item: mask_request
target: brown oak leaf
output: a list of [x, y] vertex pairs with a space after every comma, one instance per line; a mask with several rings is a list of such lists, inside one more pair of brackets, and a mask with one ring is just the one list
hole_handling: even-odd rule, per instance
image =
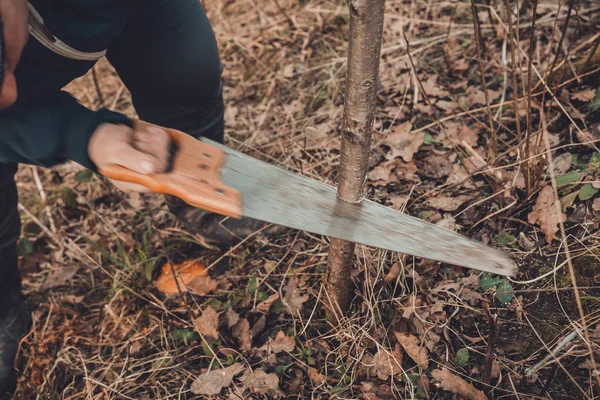
[[571, 94], [571, 98], [584, 102], [588, 102], [594, 99], [595, 95], [595, 91], [591, 88], [587, 88], [585, 89], [575, 93]]
[[429, 199], [428, 202], [431, 207], [444, 211], [452, 212], [457, 210], [464, 203], [472, 198], [472, 196], [466, 195], [460, 195], [455, 197], [445, 196], [440, 196]]
[[386, 166], [380, 165], [371, 170], [368, 174], [368, 179], [372, 182], [371, 185], [376, 186], [385, 186], [390, 180], [391, 171], [392, 167], [391, 165]]
[[391, 149], [390, 153], [387, 156], [388, 160], [392, 160], [401, 157], [406, 162], [412, 161], [413, 156], [424, 142], [425, 134], [424, 132], [414, 133], [416, 134], [411, 133], [412, 124], [409, 120], [401, 124], [393, 126], [385, 138], [382, 143]]
[[201, 395], [217, 395], [221, 393], [222, 389], [230, 386], [233, 382], [233, 377], [241, 372], [246, 368], [240, 363], [235, 363], [228, 367], [207, 372], [198, 376], [191, 386], [191, 390], [194, 394]]
[[378, 351], [369, 362], [371, 373], [375, 375], [382, 380], [386, 380], [391, 376], [401, 375], [403, 371], [401, 364], [402, 362], [402, 354], [401, 349], [397, 348], [391, 352], [386, 350], [380, 349]]
[[431, 375], [435, 380], [439, 382], [442, 389], [456, 394], [466, 400], [488, 400], [487, 396], [482, 391], [477, 389], [461, 378], [453, 374], [448, 369], [445, 368], [441, 369], [432, 370]]
[[283, 331], [279, 331], [274, 339], [270, 339], [268, 343], [267, 343], [259, 349], [264, 351], [270, 349], [273, 353], [277, 354], [283, 352], [292, 352], [296, 346], [296, 342], [294, 336], [287, 336]]
[[238, 323], [232, 327], [232, 335], [237, 339], [239, 344], [242, 351], [247, 351], [251, 349], [252, 345], [252, 336], [250, 330], [250, 322], [245, 318], [243, 318], [238, 321]]
[[426, 348], [421, 346], [418, 338], [415, 336], [409, 333], [394, 332], [396, 337], [396, 338], [408, 356], [418, 365], [423, 369], [427, 369], [429, 365], [429, 354]]
[[187, 285], [187, 288], [193, 293], [199, 296], [205, 296], [210, 293], [217, 289], [218, 284], [217, 281], [208, 276], [197, 276], [190, 281]]
[[257, 369], [243, 378], [244, 385], [244, 389], [248, 389], [251, 393], [264, 394], [269, 394], [274, 397], [281, 397], [282, 394], [279, 387], [279, 377], [274, 373], [267, 373], [261, 369]]
[[219, 315], [211, 306], [207, 306], [200, 317], [195, 319], [195, 327], [197, 331], [200, 335], [217, 339], [219, 338], [218, 326], [219, 324]]
[[550, 242], [555, 239], [557, 231], [559, 230], [559, 222], [566, 222], [566, 215], [558, 210], [556, 206], [557, 201], [555, 197], [553, 188], [549, 185], [546, 185], [539, 193], [535, 204], [532, 211], [528, 217], [528, 222], [532, 224], [536, 224], [540, 226], [541, 231], [546, 235], [546, 239]]
[[286, 306], [287, 310], [291, 315], [295, 315], [301, 310], [303, 305], [309, 298], [308, 294], [301, 295], [301, 290], [298, 286], [299, 282], [297, 278], [291, 278], [288, 283], [284, 289], [285, 294], [282, 300], [283, 304]]

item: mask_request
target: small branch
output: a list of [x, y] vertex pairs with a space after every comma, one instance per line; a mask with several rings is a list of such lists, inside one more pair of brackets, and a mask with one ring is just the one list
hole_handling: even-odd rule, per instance
[[527, 129], [525, 147], [525, 165], [524, 169], [526, 184], [526, 193], [528, 197], [531, 192], [531, 168], [529, 164], [530, 150], [530, 144], [532, 132], [531, 113], [531, 97], [532, 92], [531, 88], [532, 84], [532, 69], [533, 55], [535, 40], [535, 29], [536, 15], [538, 3], [538, 0], [533, 0], [531, 29], [530, 36], [530, 43], [528, 55], [528, 64], [527, 71], [528, 75], [527, 84]]
[[97, 76], [96, 67], [95, 65], [92, 69], [92, 75], [94, 83], [97, 93], [100, 104], [100, 107], [104, 107], [104, 99], [101, 88], [100, 87], [98, 78]]
[[515, 56], [515, 44], [513, 40], [514, 36], [514, 29], [512, 21], [512, 14], [508, 0], [503, 0], [506, 10], [509, 23], [509, 39], [511, 55], [511, 63], [513, 86], [513, 107], [517, 132], [517, 138], [519, 145], [519, 156], [523, 157], [523, 141], [520, 120], [518, 102], [519, 92], [516, 69], [518, 62]]
[[492, 158], [494, 158], [497, 152], [497, 143], [496, 132], [494, 128], [494, 122], [490, 104], [489, 94], [485, 77], [485, 73], [481, 56], [481, 44], [480, 25], [476, 7], [475, 0], [471, 0], [471, 7], [473, 16], [475, 37], [476, 42], [477, 56], [481, 79], [482, 84], [486, 101], [486, 104], [491, 134], [491, 146]]
[[488, 337], [488, 343], [486, 356], [485, 363], [485, 369], [484, 380], [483, 380], [486, 385], [489, 385], [491, 380], [492, 367], [494, 358], [494, 346], [496, 333], [497, 321], [497, 315], [491, 315], [488, 309], [488, 315], [489, 319], [490, 329]]

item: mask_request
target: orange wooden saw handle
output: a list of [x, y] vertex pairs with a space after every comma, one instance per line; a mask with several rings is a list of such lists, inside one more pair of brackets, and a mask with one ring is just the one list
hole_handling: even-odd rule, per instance
[[[167, 131], [176, 145], [177, 151], [173, 157], [171, 170], [167, 173], [155, 174], [144, 174], [133, 171], [117, 164], [98, 166], [99, 173], [110, 179], [143, 185], [156, 193], [174, 195], [192, 206], [234, 218], [240, 218], [242, 214], [241, 205], [241, 195], [238, 191], [227, 186], [220, 180], [220, 170], [225, 161], [226, 155], [221, 149], [202, 142], [180, 131], [158, 127]], [[153, 125], [143, 121], [135, 120], [133, 129], [140, 130]]]

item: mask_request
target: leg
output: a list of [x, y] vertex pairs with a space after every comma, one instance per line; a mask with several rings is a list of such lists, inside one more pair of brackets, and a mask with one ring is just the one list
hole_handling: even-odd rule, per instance
[[133, 104], [140, 118], [156, 124], [180, 130], [197, 137], [204, 136], [223, 143], [223, 103], [221, 81], [221, 66], [216, 39], [199, 0], [147, 0], [140, 1], [123, 33], [108, 50], [107, 56], [132, 94]]
[[20, 338], [24, 335], [29, 328], [29, 319], [23, 304], [23, 298], [21, 290], [21, 280], [17, 262], [16, 244], [20, 234], [20, 219], [17, 207], [17, 190], [13, 176], [16, 170], [16, 164], [0, 164], [0, 399], [4, 399], [14, 390], [15, 380], [15, 373], [13, 366]]
[[[132, 94], [133, 104], [140, 118], [159, 125], [180, 130], [197, 137], [204, 136], [223, 143], [224, 112], [221, 77], [221, 64], [214, 34], [199, 0], [147, 0], [139, 3], [138, 7], [123, 34], [109, 49], [107, 56]], [[230, 244], [253, 233], [264, 226], [262, 222], [249, 219], [236, 220], [230, 219], [224, 220], [221, 216], [190, 207], [178, 199], [168, 197], [167, 202], [171, 210], [189, 229], [202, 236], [209, 242], [221, 244]], [[276, 228], [266, 233], [277, 233]]]

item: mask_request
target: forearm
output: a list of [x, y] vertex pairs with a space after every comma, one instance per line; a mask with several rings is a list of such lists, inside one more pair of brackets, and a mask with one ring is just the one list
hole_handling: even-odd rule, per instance
[[131, 121], [124, 115], [106, 110], [92, 111], [82, 106], [66, 92], [61, 92], [56, 95], [38, 102], [27, 102], [23, 104], [19, 101], [11, 108], [0, 111], [0, 162], [14, 162], [39, 165], [49, 167], [67, 160], [72, 160], [92, 170], [97, 170], [88, 153], [88, 145], [90, 138], [96, 129], [103, 123], [117, 123], [131, 125]]

